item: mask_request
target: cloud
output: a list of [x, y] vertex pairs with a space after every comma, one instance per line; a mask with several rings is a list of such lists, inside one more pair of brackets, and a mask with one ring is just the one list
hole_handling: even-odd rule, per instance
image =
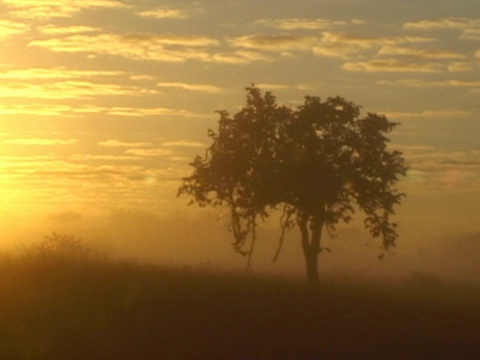
[[81, 153], [83, 154], [75, 154], [71, 155], [68, 159], [72, 161], [82, 161], [80, 162], [89, 161], [94, 161], [105, 162], [109, 163], [112, 161], [130, 161], [135, 160], [135, 158], [131, 156], [123, 155], [105, 155], [91, 154], [87, 154]]
[[404, 23], [403, 27], [408, 30], [426, 30], [449, 29], [464, 29], [471, 20], [472, 19], [464, 18], [452, 18], [454, 17], [449, 18], [436, 20], [424, 20], [413, 22]]
[[89, 99], [102, 96], [138, 95], [143, 94], [156, 93], [156, 91], [135, 86], [128, 86], [116, 84], [105, 84], [86, 81], [68, 80], [69, 81], [51, 82], [42, 84], [26, 83], [8, 83], [0, 84], [0, 98], [18, 98], [41, 99], [54, 99], [58, 100], [65, 99]]
[[[77, 53], [86, 53], [89, 57], [103, 55], [118, 56], [134, 60], [145, 60], [162, 62], [181, 63], [192, 60], [210, 63], [244, 64], [256, 61], [267, 61], [271, 58], [263, 53], [253, 50], [257, 47], [261, 50], [263, 46], [254, 44], [262, 39], [250, 39], [250, 46], [248, 37], [227, 40], [232, 46], [242, 48], [231, 51], [215, 51], [221, 44], [219, 40], [209, 37], [192, 35], [188, 36], [170, 35], [163, 35], [143, 33], [113, 34], [105, 33], [90, 35], [81, 34], [68, 36], [34, 40], [29, 43], [28, 47], [38, 47], [54, 52]], [[289, 46], [285, 45], [287, 49], [291, 46], [298, 47], [295, 43], [295, 39], [291, 39]], [[271, 41], [276, 42], [273, 37]], [[282, 42], [287, 39], [278, 41]]]
[[448, 66], [448, 71], [451, 72], [465, 72], [474, 70], [475, 66], [475, 64], [471, 62], [450, 62]]
[[283, 84], [264, 83], [258, 83], [260, 84], [256, 84], [256, 86], [262, 89], [269, 90], [280, 90], [289, 88], [289, 85]]
[[114, 38], [120, 39], [133, 44], [137, 43], [148, 44], [167, 45], [191, 47], [200, 47], [217, 46], [219, 41], [210, 37], [195, 35], [183, 36], [171, 35], [169, 36], [153, 34], [143, 33], [128, 33], [130, 34], [118, 35], [114, 35], [113, 34]]
[[457, 109], [445, 109], [441, 110], [426, 110], [419, 112], [384, 112], [383, 114], [392, 119], [403, 119], [401, 120], [410, 119], [428, 119], [451, 118], [455, 118], [471, 116], [472, 114], [468, 111]]
[[71, 113], [75, 111], [72, 107], [64, 105], [57, 105], [35, 104], [9, 105], [7, 105], [0, 103], [0, 115], [5, 116], [31, 115], [34, 116], [71, 116]]
[[152, 145], [151, 143], [143, 142], [127, 142], [121, 141], [114, 139], [110, 139], [98, 143], [99, 146], [112, 147], [129, 147], [127, 148], [136, 147], [147, 147]]
[[446, 18], [434, 20], [423, 20], [415, 22], [409, 22], [404, 24], [403, 27], [408, 30], [424, 31], [443, 30], [458, 30], [462, 33], [458, 38], [465, 40], [480, 40], [480, 19], [476, 19], [464, 17], [449, 17], [451, 18]]
[[270, 35], [248, 35], [228, 39], [229, 44], [233, 47], [249, 49], [280, 53], [286, 55], [290, 52], [313, 52], [316, 56], [334, 57], [338, 57], [342, 58], [387, 45], [421, 43], [432, 41], [432, 38], [418, 37], [364, 37], [347, 33], [326, 31], [319, 35], [294, 35], [290, 34]]
[[231, 46], [249, 49], [254, 49], [258, 50], [279, 52], [282, 51], [302, 51], [311, 50], [320, 40], [320, 36], [287, 35], [248, 35], [228, 39]]
[[86, 78], [105, 76], [116, 76], [125, 74], [121, 71], [91, 70], [74, 70], [61, 67], [54, 67], [52, 68], [35, 68], [17, 69], [2, 71], [0, 71], [0, 79], [19, 80], [29, 80], [52, 79], [63, 79]]
[[[0, 80], [11, 80], [7, 82], [0, 82], [0, 98], [19, 98], [56, 100], [71, 99], [88, 99], [100, 96], [113, 96], [132, 95], [156, 93], [156, 90], [132, 86], [108, 83], [95, 82], [85, 80], [90, 78], [94, 79], [100, 77], [110, 77], [115, 78], [125, 74], [121, 71], [93, 70], [82, 70], [68, 69], [61, 67], [54, 67], [52, 68], [36, 68], [14, 69], [0, 71]], [[18, 110], [20, 108], [23, 114], [26, 110], [29, 114], [35, 106], [25, 104], [21, 106], [16, 105]], [[49, 107], [56, 113], [66, 110], [65, 106], [52, 107], [51, 105], [44, 105], [43, 108]], [[87, 106], [77, 112], [94, 112], [95, 109]], [[5, 105], [0, 107], [0, 113], [4, 113], [8, 111]]]
[[291, 19], [262, 19], [255, 21], [255, 24], [261, 25], [277, 29], [284, 30], [323, 30], [336, 28], [345, 26], [349, 23], [342, 21], [337, 21], [324, 19], [289, 18]]
[[183, 163], [188, 163], [192, 160], [191, 159], [190, 157], [178, 156], [170, 156], [169, 159], [170, 160], [174, 162]]
[[431, 38], [414, 36], [385, 37], [376, 37], [360, 36], [352, 34], [347, 33], [335, 32], [325, 32], [323, 37], [323, 41], [329, 43], [338, 43], [351, 44], [356, 45], [362, 48], [371, 48], [376, 46], [385, 45], [390, 45], [412, 43], [421, 43], [430, 42], [434, 39]]
[[[151, 193], [150, 187], [154, 180], [156, 184], [155, 191], [156, 196], [159, 191], [167, 191], [174, 195], [178, 186], [178, 181], [182, 176], [182, 169], [162, 166], [157, 163], [147, 162], [144, 156], [128, 156], [129, 163], [119, 162], [112, 164], [112, 158], [86, 163], [75, 156], [70, 158], [51, 156], [0, 156], [0, 170], [5, 191], [10, 185], [14, 190], [13, 194], [19, 194], [24, 198], [28, 198], [31, 205], [47, 205], [50, 212], [53, 204], [58, 205], [67, 205], [70, 210], [72, 204], [78, 206], [95, 204], [96, 209], [103, 207], [110, 208], [119, 204], [140, 204], [147, 207], [153, 205], [149, 201]], [[137, 162], [132, 166], [131, 161]]]
[[402, 151], [409, 165], [409, 170], [407, 176], [406, 181], [414, 185], [416, 191], [419, 184], [426, 187], [422, 190], [446, 190], [467, 191], [476, 190], [480, 184], [480, 152], [476, 151], [448, 151], [433, 147], [417, 146], [397, 146], [398, 149]]
[[418, 88], [427, 87], [467, 87], [480, 88], [480, 81], [457, 80], [437, 81], [431, 81], [420, 79], [402, 79], [400, 80], [384, 80], [377, 82], [377, 84], [384, 85], [404, 86], [409, 87], [420, 87]]
[[[318, 35], [281, 34], [269, 35], [258, 34], [241, 36], [227, 39], [231, 47], [279, 54], [283, 56], [293, 56], [298, 52], [312, 52], [315, 56], [322, 57], [350, 58], [359, 56], [363, 57], [370, 52], [370, 57], [381, 56], [388, 56], [392, 58], [382, 59], [374, 58], [370, 61], [350, 62], [344, 65], [345, 69], [358, 71], [423, 72], [436, 72], [447, 69], [452, 72], [457, 71], [465, 71], [474, 67], [463, 60], [468, 57], [464, 54], [447, 50], [425, 48], [424, 44], [436, 41], [432, 37], [409, 36], [378, 37], [364, 36], [343, 32], [325, 31]], [[396, 58], [408, 56], [426, 60], [440, 61], [453, 60], [449, 65], [437, 64], [432, 62], [424, 64], [411, 64]], [[261, 20], [260, 24], [266, 24], [277, 28], [290, 23], [277, 20]], [[423, 48], [412, 48], [404, 45], [422, 44]], [[298, 19], [291, 24], [292, 29], [296, 23], [300, 27], [302, 22]]]
[[218, 63], [231, 64], [235, 65], [238, 64], [247, 64], [252, 62], [261, 61], [271, 61], [272, 59], [271, 57], [263, 53], [255, 51], [241, 50], [236, 50], [232, 52], [225, 52], [217, 53], [211, 56], [207, 61]]
[[191, 112], [187, 110], [178, 109], [160, 108], [142, 108], [120, 107], [113, 107], [105, 110], [108, 115], [126, 116], [133, 117], [158, 116], [183, 117], [205, 117]]
[[93, 105], [81, 105], [77, 106], [67, 105], [52, 105], [40, 103], [15, 105], [8, 105], [0, 103], [0, 115], [7, 116], [13, 116], [24, 115], [48, 117], [73, 117], [85, 114], [103, 114], [111, 116], [134, 117], [172, 117], [195, 118], [210, 118], [211, 115], [198, 114], [182, 109], [156, 108], [128, 107], [105, 107]]
[[212, 61], [212, 57], [209, 52], [200, 49], [219, 46], [218, 40], [209, 37], [192, 35], [188, 36], [148, 34], [146, 33], [112, 34], [105, 33], [96, 35], [76, 35], [58, 38], [42, 39], [31, 41], [27, 46], [44, 48], [53, 52], [84, 53], [99, 55], [110, 55], [123, 57], [138, 60], [149, 60], [165, 62], [184, 62], [188, 60]]
[[155, 78], [154, 76], [148, 75], [133, 75], [129, 77], [131, 78], [130, 79], [134, 81], [147, 81], [154, 80]]
[[70, 145], [75, 144], [79, 141], [76, 139], [56, 139], [36, 138], [16, 138], [12, 139], [8, 139], [3, 142], [8, 144], [23, 145], [40, 145], [44, 146], [61, 145]]
[[87, 26], [66, 26], [48, 25], [44, 25], [46, 26], [41, 26], [37, 28], [38, 32], [48, 35], [57, 35], [62, 34], [60, 35], [74, 34], [92, 32], [97, 32], [101, 30], [95, 27]]
[[0, 20], [0, 40], [8, 38], [12, 36], [24, 33], [24, 32], [28, 31], [29, 27], [28, 25], [21, 23], [9, 20]]
[[202, 92], [213, 93], [220, 93], [224, 91], [220, 88], [216, 86], [210, 85], [196, 84], [192, 84], [177, 82], [161, 82], [156, 84], [158, 85], [156, 86], [162, 87], [173, 88], [177, 88], [185, 90]]
[[179, 140], [175, 141], [164, 142], [162, 145], [162, 146], [167, 147], [200, 147], [202, 148], [206, 146], [204, 143], [195, 141]]
[[466, 57], [465, 55], [453, 52], [441, 50], [424, 49], [416, 49], [403, 47], [389, 46], [385, 46], [380, 49], [378, 54], [383, 55], [396, 55], [405, 56], [416, 57], [424, 59], [441, 60], [448, 59], [446, 60], [465, 59]]
[[164, 156], [171, 155], [174, 153], [170, 150], [166, 149], [140, 149], [134, 148], [136, 149], [130, 149], [126, 150], [126, 154], [132, 155], [140, 157], [151, 157]]
[[423, 43], [431, 41], [431, 38], [417, 37], [368, 37], [355, 35], [347, 33], [331, 32], [324, 32], [320, 43], [312, 49], [315, 55], [323, 57], [335, 57], [344, 58], [383, 46], [410, 43]]
[[186, 19], [190, 17], [189, 11], [182, 9], [176, 9], [165, 7], [167, 8], [162, 8], [151, 10], [142, 11], [137, 13], [139, 16], [143, 17], [161, 19], [167, 19], [165, 18], [174, 19]]
[[445, 68], [441, 63], [417, 63], [391, 58], [386, 59], [376, 59], [367, 61], [349, 62], [345, 63], [342, 67], [346, 70], [350, 71], [369, 72], [409, 72], [430, 73], [439, 72]]
[[83, 0], [79, 1], [75, 0], [20, 0], [3, 0], [11, 16], [26, 19], [47, 19], [59, 17], [70, 17], [81, 10], [96, 8], [124, 8], [128, 6], [120, 1], [110, 0]]
[[467, 40], [471, 40], [476, 41], [480, 40], [480, 25], [478, 25], [477, 28], [468, 28], [464, 29], [461, 36], [460, 35], [460, 39]]

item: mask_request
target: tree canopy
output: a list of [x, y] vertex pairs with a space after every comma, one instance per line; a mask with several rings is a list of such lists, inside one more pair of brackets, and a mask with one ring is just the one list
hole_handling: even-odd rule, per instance
[[231, 213], [231, 229], [234, 236], [233, 246], [239, 252], [251, 258], [256, 237], [257, 220], [264, 219], [274, 210], [282, 210], [281, 245], [286, 228], [298, 226], [301, 234], [302, 246], [306, 260], [309, 283], [316, 283], [318, 279], [317, 265], [322, 229], [334, 230], [337, 223], [351, 221], [356, 209], [363, 210], [365, 227], [370, 231], [373, 237], [382, 237], [385, 250], [395, 245], [397, 225], [390, 220], [396, 206], [404, 195], [394, 187], [400, 176], [406, 173], [405, 162], [400, 152], [386, 148], [389, 141], [386, 136], [397, 124], [389, 121], [385, 116], [372, 113], [361, 116], [361, 107], [340, 97], [332, 97], [323, 101], [318, 97], [307, 96], [301, 106], [294, 108], [278, 105], [274, 96], [268, 91], [264, 95], [258, 87], [247, 87], [246, 105], [232, 117], [225, 111], [220, 111], [218, 131], [208, 130], [208, 136], [213, 140], [204, 157], [197, 156], [191, 164], [194, 169], [192, 175], [184, 179], [178, 194], [189, 194], [193, 202], [201, 206], [227, 205]]

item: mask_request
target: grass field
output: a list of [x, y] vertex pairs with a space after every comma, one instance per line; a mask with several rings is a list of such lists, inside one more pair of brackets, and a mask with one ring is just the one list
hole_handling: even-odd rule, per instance
[[239, 359], [480, 359], [480, 286], [464, 283], [450, 283], [419, 275], [405, 281], [350, 281], [346, 279], [325, 278], [317, 291], [308, 290], [301, 281], [277, 277], [216, 271], [207, 269], [165, 267], [113, 260], [89, 252], [70, 238], [63, 242], [62, 237], [52, 237], [47, 243], [15, 253], [0, 255], [0, 359]]

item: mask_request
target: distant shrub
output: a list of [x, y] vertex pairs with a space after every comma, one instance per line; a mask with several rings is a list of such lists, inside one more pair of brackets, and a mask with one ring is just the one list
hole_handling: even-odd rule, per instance
[[82, 239], [71, 235], [53, 233], [44, 237], [43, 241], [23, 248], [23, 255], [30, 260], [52, 259], [75, 260], [85, 259], [93, 255], [93, 251], [89, 246], [84, 243]]
[[71, 263], [86, 262], [90, 263], [94, 260], [100, 260], [101, 257], [99, 253], [88, 245], [80, 238], [70, 235], [55, 233], [43, 237], [41, 241], [35, 243], [19, 245], [16, 249], [0, 251], [0, 269], [15, 268], [28, 268], [39, 265], [44, 266], [48, 264], [54, 265], [60, 263], [64, 263], [73, 262]]

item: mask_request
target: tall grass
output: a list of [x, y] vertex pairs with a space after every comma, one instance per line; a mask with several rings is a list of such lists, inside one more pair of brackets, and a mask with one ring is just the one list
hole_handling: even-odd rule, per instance
[[356, 281], [325, 279], [317, 291], [310, 291], [300, 282], [283, 278], [191, 268], [177, 268], [113, 260], [90, 251], [77, 238], [54, 235], [38, 246], [0, 256], [0, 359], [251, 359], [480, 359], [480, 288], [471, 284], [449, 283], [417, 274], [408, 281]]

